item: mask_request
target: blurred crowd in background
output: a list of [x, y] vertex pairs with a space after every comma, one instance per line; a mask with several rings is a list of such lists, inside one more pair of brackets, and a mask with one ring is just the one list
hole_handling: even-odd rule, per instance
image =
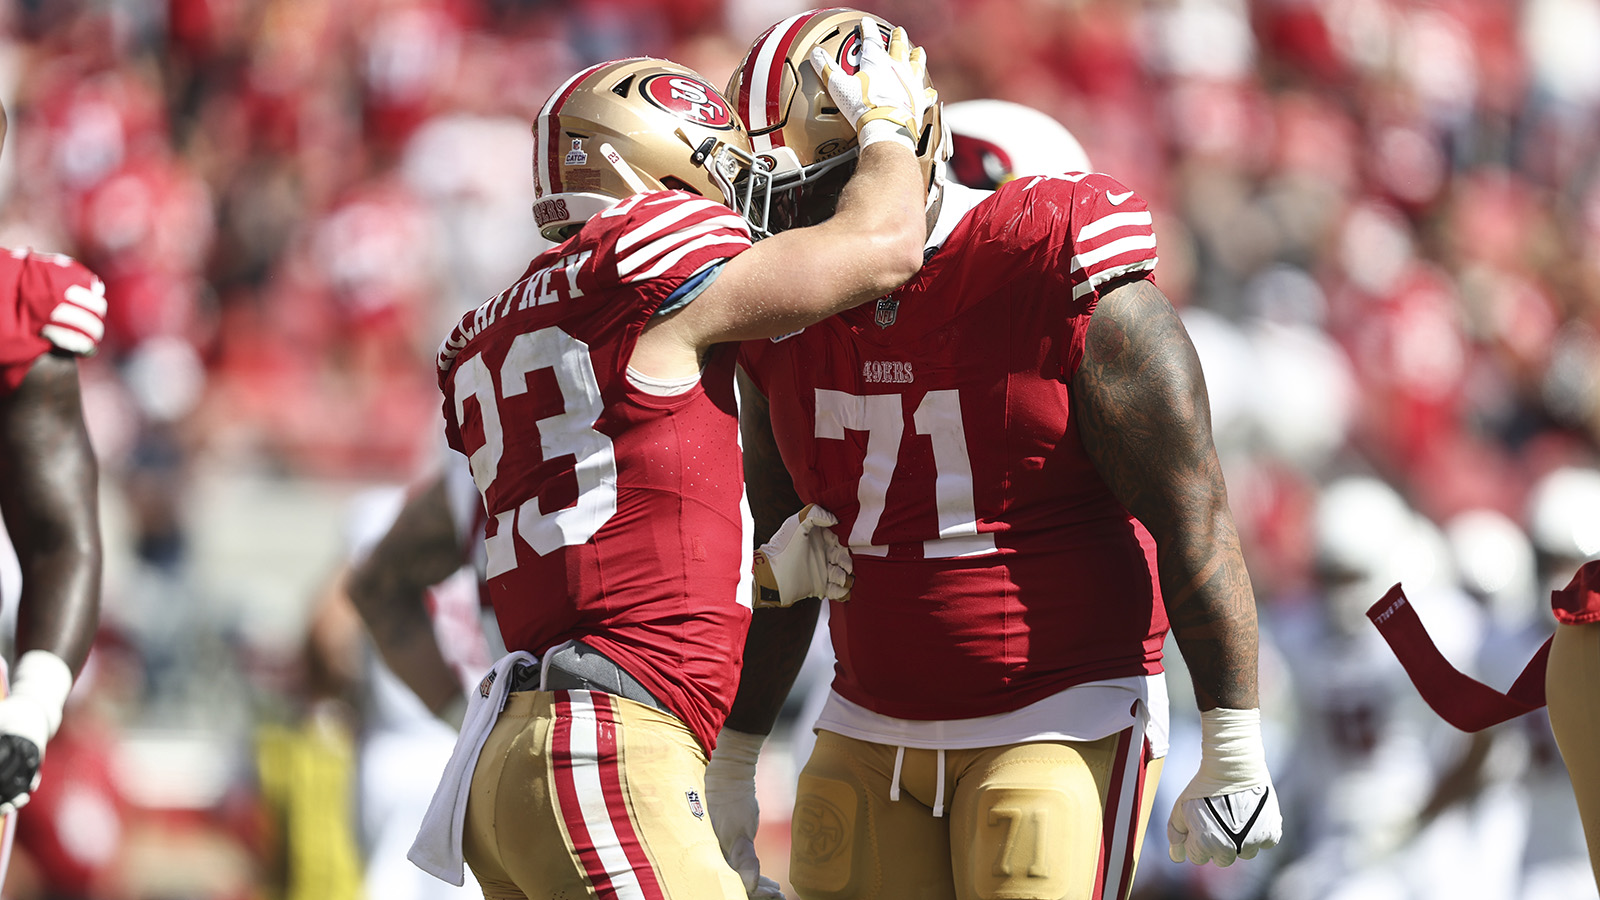
[[[1264, 713], [1288, 830], [1284, 846], [1224, 871], [1165, 862], [1165, 815], [1196, 761], [1197, 729], [1174, 651], [1173, 746], [1138, 882], [1139, 897], [1565, 900], [1595, 896], [1564, 772], [1538, 713], [1473, 738], [1436, 723], [1360, 613], [1400, 580], [1452, 660], [1503, 689], [1551, 628], [1546, 601], [1600, 542], [1600, 0], [873, 0], [859, 5], [909, 29], [946, 101], [995, 96], [1040, 108], [1073, 130], [1096, 165], [1150, 200], [1161, 245], [1157, 282], [1181, 308], [1205, 365], [1216, 432], [1262, 611]], [[530, 120], [549, 92], [582, 65], [631, 54], [672, 57], [721, 84], [763, 28], [809, 5], [786, 0], [6, 0], [0, 7], [0, 89], [11, 121], [0, 163], [0, 243], [75, 255], [105, 280], [111, 305], [103, 351], [80, 369], [102, 474], [108, 536], [104, 633], [45, 764], [44, 786], [24, 814], [7, 900], [356, 900], [373, 868], [374, 826], [357, 815], [358, 795], [390, 790], [360, 773], [356, 748], [372, 730], [362, 634], [336, 597], [358, 497], [417, 481], [444, 459], [432, 354], [448, 323], [516, 277], [541, 245], [531, 217]], [[768, 868], [782, 875], [787, 760], [767, 780]], [[398, 773], [394, 790], [432, 787], [431, 769]], [[389, 888], [371, 897], [422, 897], [421, 888]]]

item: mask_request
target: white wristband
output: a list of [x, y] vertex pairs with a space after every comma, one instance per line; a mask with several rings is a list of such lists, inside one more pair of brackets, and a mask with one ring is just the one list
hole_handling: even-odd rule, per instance
[[28, 697], [39, 703], [47, 718], [48, 736], [53, 738], [60, 726], [65, 703], [72, 686], [72, 672], [66, 662], [50, 651], [32, 650], [23, 654], [16, 664], [10, 695], [16, 697]]
[[1202, 758], [1198, 772], [1183, 794], [1184, 798], [1213, 796], [1270, 784], [1261, 735], [1259, 709], [1219, 709], [1201, 712], [1201, 744]]
[[746, 766], [753, 770], [759, 757], [765, 736], [740, 731], [725, 727], [719, 733], [713, 756], [725, 763]]
[[893, 141], [915, 152], [915, 144], [904, 126], [885, 118], [880, 118], [869, 121], [863, 125], [859, 133], [859, 146], [863, 150], [872, 144], [884, 141]]

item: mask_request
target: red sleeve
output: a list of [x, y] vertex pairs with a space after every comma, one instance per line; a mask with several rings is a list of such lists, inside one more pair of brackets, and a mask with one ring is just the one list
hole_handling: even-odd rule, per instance
[[17, 388], [36, 358], [53, 348], [85, 357], [94, 354], [104, 333], [104, 319], [107, 307], [103, 282], [80, 263], [68, 257], [19, 249], [0, 254], [0, 388], [8, 392]]
[[1041, 224], [1039, 231], [1047, 237], [1041, 251], [1050, 255], [1045, 267], [1056, 273], [1071, 290], [1063, 338], [1062, 379], [1069, 379], [1081, 362], [1088, 323], [1099, 298], [1099, 290], [1106, 284], [1130, 275], [1151, 278], [1158, 261], [1157, 244], [1150, 208], [1138, 194], [1106, 174], [1082, 173], [1050, 178], [1023, 178], [1016, 181], [1019, 197], [1042, 223], [1048, 215], [1048, 228]]
[[692, 194], [672, 191], [636, 195], [590, 220], [599, 225], [602, 234], [595, 251], [595, 265], [579, 275], [581, 285], [585, 274], [602, 282], [639, 285], [650, 281], [663, 298], [686, 280], [712, 264], [741, 253], [752, 245], [747, 223], [738, 214], [726, 206]]

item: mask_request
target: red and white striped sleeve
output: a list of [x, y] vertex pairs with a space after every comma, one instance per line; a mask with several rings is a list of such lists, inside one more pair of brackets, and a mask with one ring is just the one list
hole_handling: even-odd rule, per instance
[[712, 264], [736, 255], [752, 246], [748, 224], [735, 212], [722, 204], [691, 194], [673, 191], [646, 195], [640, 202], [602, 213], [602, 217], [615, 215], [622, 218], [614, 241], [608, 249], [619, 282], [634, 284], [660, 279], [675, 286]]
[[22, 268], [18, 289], [22, 304], [31, 309], [38, 326], [38, 334], [56, 348], [81, 356], [94, 355], [104, 335], [107, 306], [104, 283], [84, 266], [72, 258], [56, 254], [14, 250], [12, 256], [21, 260]]
[[1132, 190], [1104, 174], [1090, 174], [1078, 180], [1073, 201], [1070, 278], [1074, 300], [1080, 300], [1111, 280], [1130, 274], [1153, 271], [1158, 261], [1156, 240], [1151, 213], [1146, 202]]

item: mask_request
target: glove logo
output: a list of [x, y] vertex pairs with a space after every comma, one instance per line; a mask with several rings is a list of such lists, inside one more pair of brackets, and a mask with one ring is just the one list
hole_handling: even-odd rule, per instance
[[[841, 69], [845, 74], [854, 75], [860, 70], [860, 45], [858, 32], [852, 31], [841, 45], [838, 60]], [[881, 38], [880, 45], [887, 48], [891, 37], [891, 30], [882, 23], [878, 23], [879, 32]]]
[[1264, 809], [1271, 794], [1271, 788], [1267, 787], [1264, 791], [1254, 810], [1242, 826], [1236, 831], [1228, 827], [1227, 822], [1230, 817], [1226, 817], [1219, 811], [1214, 803], [1214, 798], [1208, 797], [1204, 799], [1204, 804], [1220, 829], [1233, 844], [1236, 852], [1243, 851], [1246, 838]]
[[704, 818], [705, 810], [699, 791], [695, 790], [690, 790], [685, 792], [685, 794], [691, 814], [698, 819]]

